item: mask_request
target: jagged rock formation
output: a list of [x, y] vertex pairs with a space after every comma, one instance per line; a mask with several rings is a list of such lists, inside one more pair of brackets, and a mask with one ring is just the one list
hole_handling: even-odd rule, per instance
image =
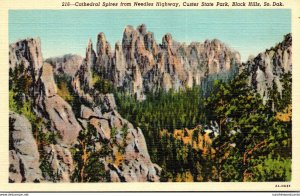
[[[81, 71], [77, 73], [77, 79], [75, 76], [75, 81], [80, 80], [82, 85], [91, 87], [90, 83], [86, 84], [91, 78], [91, 69], [99, 76], [112, 82], [114, 86], [122, 89], [141, 100], [145, 99], [145, 92], [153, 92], [160, 89], [165, 90], [173, 89], [177, 90], [187, 87], [191, 87], [195, 84], [200, 85], [201, 79], [209, 75], [223, 73], [233, 72], [235, 66], [240, 65], [240, 58], [239, 53], [231, 49], [218, 40], [206, 41], [203, 43], [194, 42], [189, 45], [183, 44], [173, 41], [171, 34], [166, 34], [162, 39], [162, 44], [157, 44], [155, 40], [152, 32], [148, 32], [145, 25], [140, 25], [136, 30], [131, 26], [126, 27], [123, 34], [122, 44], [117, 43], [113, 52], [103, 33], [99, 33], [96, 47], [98, 52], [94, 52], [91, 41], [88, 44], [85, 63], [81, 66]], [[78, 88], [78, 82], [74, 85]]]
[[9, 182], [39, 182], [42, 178], [41, 171], [39, 167], [40, 166], [39, 159], [39, 154], [36, 142], [33, 136], [32, 132], [32, 128], [30, 122], [22, 115], [17, 114], [11, 111], [9, 114], [9, 164]]
[[38, 71], [41, 67], [43, 64], [43, 60], [41, 51], [41, 47], [40, 40], [38, 39], [25, 39], [10, 45], [9, 48], [9, 66], [11, 69], [15, 69], [15, 67], [20, 65], [21, 64], [23, 65], [25, 69], [28, 69], [31, 75], [36, 77], [32, 78], [37, 80], [38, 76]]
[[[108, 170], [110, 170], [110, 176], [112, 181], [121, 182], [152, 181], [158, 181], [159, 179], [158, 175], [160, 172], [160, 167], [152, 163], [149, 156], [145, 140], [142, 132], [139, 128], [135, 129], [131, 123], [121, 117], [119, 113], [115, 110], [111, 109], [106, 113], [102, 115], [97, 114], [97, 111], [82, 105], [81, 108], [81, 115], [79, 119], [82, 125], [86, 128], [88, 124], [92, 125], [96, 129], [100, 136], [100, 142], [95, 144], [95, 145], [100, 147], [104, 145], [110, 146], [112, 153], [102, 160]], [[123, 128], [126, 127], [127, 134], [125, 135]], [[120, 147], [125, 150], [123, 154], [120, 151]], [[114, 133], [112, 136], [112, 129], [114, 129]]]
[[[42, 118], [44, 122], [49, 124], [49, 126], [42, 125], [39, 129], [42, 129], [44, 134], [55, 133], [59, 133], [60, 137], [56, 138], [57, 146], [54, 150], [48, 151], [51, 145], [45, 145], [40, 147], [39, 151], [44, 153], [43, 159], [51, 164], [50, 169], [55, 172], [57, 181], [70, 181], [69, 176], [63, 173], [64, 169], [64, 162], [65, 156], [61, 157], [54, 165], [55, 156], [49, 157], [47, 153], [53, 154], [58, 153], [54, 152], [61, 147], [65, 148], [65, 151], [69, 151], [70, 145], [76, 141], [79, 132], [81, 128], [74, 116], [71, 106], [57, 94], [57, 87], [54, 81], [53, 72], [53, 68], [47, 63], [43, 63], [43, 57], [42, 57], [40, 41], [33, 39], [29, 39], [25, 40], [22, 40], [14, 44], [10, 44], [10, 68], [12, 72], [17, 68], [23, 66], [24, 68], [19, 70], [25, 73], [19, 73], [19, 80], [22, 75], [26, 75], [31, 78], [29, 85], [30, 85], [28, 92], [23, 92], [24, 101], [29, 101], [33, 104], [31, 106], [36, 116]], [[49, 176], [47, 174], [45, 178], [41, 178], [42, 181], [49, 180]], [[37, 155], [36, 160], [38, 161], [41, 155]], [[69, 158], [72, 165], [72, 157]], [[38, 171], [39, 171], [39, 168], [34, 168]], [[33, 140], [33, 142], [39, 142], [34, 140]], [[64, 154], [71, 154], [69, 152]], [[37, 60], [33, 60], [31, 59], [39, 59]], [[26, 51], [28, 52], [21, 52]]]
[[[87, 55], [78, 70], [74, 73], [72, 67], [71, 71], [64, 66], [71, 62], [57, 63], [61, 60], [54, 61], [42, 62], [42, 55], [40, 51], [40, 42], [33, 39], [28, 39], [10, 45], [10, 66], [12, 73], [18, 66], [25, 65], [22, 74], [27, 74], [34, 79], [30, 83], [30, 89], [34, 89], [31, 95], [29, 91], [24, 93], [24, 100], [31, 100], [33, 113], [38, 117], [42, 119], [42, 124], [40, 128], [45, 135], [55, 133], [59, 137], [55, 137], [53, 141], [38, 145], [33, 137], [30, 122], [23, 116], [11, 112], [11, 118], [16, 120], [10, 124], [10, 129], [11, 141], [10, 148], [10, 182], [24, 182], [53, 181], [70, 182], [77, 166], [71, 151], [78, 143], [78, 136], [81, 130], [86, 130], [90, 124], [96, 130], [100, 137], [95, 144], [97, 150], [101, 150], [105, 146], [112, 150], [108, 155], [98, 160], [105, 165], [105, 170], [109, 173], [111, 181], [158, 181], [161, 168], [151, 162], [142, 131], [138, 128], [134, 128], [131, 123], [121, 117], [116, 110], [116, 105], [112, 94], [102, 94], [98, 92], [94, 92], [94, 94], [87, 94], [93, 87], [93, 82], [90, 80], [92, 75], [92, 67], [96, 61], [95, 55], [92, 51], [92, 46], [91, 41], [87, 50]], [[73, 96], [88, 100], [81, 105], [80, 117], [74, 114], [75, 109], [60, 96], [57, 93], [58, 88], [55, 82], [54, 74], [62, 74], [62, 73], [72, 77], [72, 83], [75, 91]], [[41, 175], [40, 165], [48, 172]], [[21, 150], [19, 141], [26, 141]], [[20, 128], [20, 123], [24, 124], [25, 129]], [[74, 59], [79, 61], [77, 57], [71, 57], [73, 63]], [[50, 63], [56, 62], [56, 66], [50, 65]], [[26, 145], [32, 145], [29, 151]], [[38, 62], [30, 59], [41, 59]], [[87, 99], [83, 95], [88, 95], [89, 99]], [[126, 126], [126, 134], [123, 132]], [[120, 148], [124, 149], [121, 154]], [[42, 157], [41, 163], [38, 160]], [[99, 47], [99, 51], [103, 50]]]
[[243, 66], [247, 72], [249, 76], [249, 83], [253, 88], [255, 90], [263, 97], [265, 103], [269, 98], [269, 92], [273, 88], [274, 82], [277, 86], [277, 90], [281, 95], [282, 89], [282, 85], [281, 78], [284, 73], [292, 72], [292, 38], [291, 34], [287, 34], [282, 42], [271, 48], [259, 54], [255, 57], [249, 59]]
[[42, 67], [40, 71], [41, 75], [36, 85], [38, 89], [38, 96], [36, 100], [38, 109], [43, 117], [49, 120], [53, 129], [58, 131], [62, 137], [63, 142], [66, 144], [71, 144], [75, 142], [77, 138], [79, 131], [80, 133], [81, 128], [74, 115], [71, 106], [63, 99], [57, 94], [57, 87], [54, 80], [53, 70], [52, 66], [47, 63], [45, 63]]
[[91, 40], [90, 40], [88, 44], [88, 46], [86, 50], [86, 56], [82, 64], [79, 68], [75, 75], [72, 79], [72, 84], [74, 92], [84, 99], [89, 103], [93, 103], [93, 99], [92, 97], [89, 93], [90, 89], [92, 89], [93, 85], [92, 72], [92, 66], [96, 61], [96, 55], [93, 49], [93, 46]]

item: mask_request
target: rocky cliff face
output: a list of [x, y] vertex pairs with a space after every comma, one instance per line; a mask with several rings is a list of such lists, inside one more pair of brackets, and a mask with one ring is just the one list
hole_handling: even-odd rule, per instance
[[22, 115], [17, 114], [13, 112], [10, 112], [9, 117], [9, 127], [10, 125], [9, 132], [9, 182], [39, 182], [42, 178], [41, 171], [39, 167], [40, 166], [39, 159], [39, 154], [37, 145], [32, 133], [32, 127], [29, 121]]
[[284, 40], [275, 46], [259, 54], [255, 57], [249, 59], [243, 66], [249, 76], [249, 83], [253, 88], [255, 90], [263, 97], [264, 103], [269, 99], [270, 91], [276, 84], [277, 90], [281, 95], [283, 88], [283, 84], [281, 80], [283, 74], [287, 73], [292, 71], [292, 38], [291, 34], [287, 34], [284, 38]]
[[70, 105], [61, 97], [57, 93], [57, 88], [54, 80], [53, 69], [51, 65], [45, 63], [42, 67], [40, 77], [37, 84], [40, 88], [39, 91], [39, 95], [37, 99], [37, 105], [40, 111], [41, 115], [49, 120], [53, 129], [57, 130], [62, 137], [63, 142], [66, 144], [71, 144], [75, 142], [80, 131], [82, 129], [77, 121]]
[[[74, 175], [80, 164], [72, 151], [82, 142], [78, 136], [83, 131], [88, 131], [90, 126], [99, 136], [92, 146], [85, 146], [95, 153], [108, 149], [108, 153], [95, 161], [103, 164], [110, 181], [159, 181], [160, 168], [151, 162], [146, 145], [142, 130], [133, 127], [131, 123], [121, 117], [116, 110], [113, 94], [90, 94], [87, 102], [78, 103], [80, 107], [80, 115], [74, 115], [75, 105], [64, 100], [58, 93], [58, 88], [54, 76], [63, 73], [71, 77], [74, 90], [73, 96], [83, 100], [88, 91], [94, 87], [90, 78], [97, 59], [90, 43], [87, 49], [87, 55], [80, 65], [81, 58], [74, 55], [63, 60], [59, 59], [48, 60], [44, 64], [39, 41], [34, 39], [26, 39], [10, 45], [10, 73], [21, 72], [14, 79], [10, 78], [10, 84], [16, 82], [25, 75], [32, 78], [29, 83], [30, 87], [28, 91], [22, 91], [23, 100], [31, 103], [26, 113], [30, 121], [24, 116], [11, 111], [10, 116], [10, 174], [9, 178], [10, 182], [25, 182], [56, 181], [67, 182], [74, 181]], [[107, 46], [98, 45], [100, 54], [107, 52]], [[99, 97], [101, 103], [96, 105], [94, 97]], [[37, 134], [43, 135], [40, 139]], [[106, 62], [104, 55], [102, 61]], [[71, 69], [67, 64], [72, 64]]]
[[145, 99], [145, 92], [154, 92], [161, 89], [167, 91], [171, 88], [175, 90], [183, 89], [187, 87], [191, 87], [195, 84], [199, 85], [202, 79], [210, 75], [232, 72], [234, 67], [240, 65], [240, 58], [239, 53], [231, 49], [218, 40], [207, 40], [203, 43], [196, 42], [187, 45], [183, 43], [174, 42], [170, 33], [163, 36], [161, 45], [156, 43], [152, 32], [148, 32], [145, 25], [140, 25], [136, 29], [131, 26], [127, 26], [124, 31], [123, 36], [122, 43], [116, 43], [114, 52], [111, 48], [110, 45], [106, 40], [104, 33], [99, 33], [95, 53], [90, 42], [87, 48], [86, 61], [86, 65], [82, 66], [81, 71], [78, 75], [82, 84], [91, 81], [90, 68], [99, 76], [112, 82], [116, 88], [120, 88], [133, 95], [140, 100]]
[[21, 64], [23, 65], [25, 69], [29, 69], [28, 70], [32, 76], [35, 76], [34, 79], [38, 79], [38, 72], [41, 67], [43, 64], [43, 59], [41, 49], [41, 44], [39, 39], [27, 39], [15, 43], [10, 45], [9, 48], [9, 66], [12, 70], [13, 69]]

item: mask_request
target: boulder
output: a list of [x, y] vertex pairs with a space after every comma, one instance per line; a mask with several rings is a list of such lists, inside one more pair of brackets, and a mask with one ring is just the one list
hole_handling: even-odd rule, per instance
[[54, 129], [58, 131], [60, 134], [64, 143], [67, 144], [73, 144], [77, 139], [79, 133], [81, 129], [81, 127], [76, 119], [71, 107], [68, 103], [59, 96], [55, 94], [55, 96], [44, 99], [43, 103], [44, 109], [44, 111], [47, 115]]
[[51, 145], [45, 147], [44, 150], [47, 155], [48, 159], [46, 160], [49, 162], [52, 172], [52, 177], [56, 180], [54, 181], [65, 182], [70, 182], [70, 178], [75, 168], [73, 160], [72, 155], [69, 150], [69, 147], [62, 144], [49, 144]]
[[10, 163], [9, 170], [9, 182], [40, 182], [42, 179], [39, 160], [39, 154], [37, 145], [32, 133], [32, 128], [30, 122], [22, 115], [12, 112], [10, 112], [9, 115], [9, 165]]
[[42, 68], [41, 76], [40, 78], [40, 82], [42, 86], [42, 90], [46, 97], [51, 97], [57, 94], [57, 87], [55, 82], [53, 73], [53, 69], [51, 65], [47, 63], [45, 63]]
[[107, 141], [111, 139], [110, 138], [111, 130], [109, 126], [109, 122], [108, 121], [104, 119], [92, 118], [89, 122], [97, 131], [100, 135], [100, 136], [103, 141]]
[[28, 67], [25, 66], [25, 68], [31, 67], [30, 68], [32, 71], [31, 75], [35, 75], [35, 79], [39, 78], [38, 77], [37, 73], [42, 66], [43, 64], [43, 59], [41, 49], [41, 43], [39, 38], [35, 39], [31, 38], [29, 39], [25, 39], [9, 45], [9, 67], [13, 69], [13, 70], [22, 63], [28, 66]]
[[86, 106], [82, 105], [81, 106], [81, 110], [80, 117], [84, 119], [88, 119], [93, 116], [94, 116], [94, 117], [98, 115], [90, 108]]

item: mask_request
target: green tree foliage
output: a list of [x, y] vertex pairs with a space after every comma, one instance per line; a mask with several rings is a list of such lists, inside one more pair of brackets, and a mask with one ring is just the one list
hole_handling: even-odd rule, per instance
[[24, 100], [25, 102], [26, 100], [26, 96], [32, 96], [33, 80], [31, 76], [27, 71], [22, 62], [20, 65], [13, 70], [10, 67], [9, 84], [9, 89], [10, 93], [9, 94], [10, 102], [9, 106], [12, 111], [16, 111], [22, 108]]
[[288, 107], [287, 106], [292, 104], [292, 74], [290, 71], [287, 73], [282, 74], [280, 82], [281, 80], [282, 84], [282, 88], [281, 99], [279, 100], [278, 107], [277, 111], [281, 111]]
[[[182, 176], [187, 172], [191, 172], [194, 181], [290, 181], [291, 169], [291, 121], [285, 123], [275, 118], [275, 112], [272, 108], [282, 109], [291, 104], [291, 73], [283, 74], [282, 81], [284, 87], [282, 97], [277, 91], [276, 84], [273, 85], [269, 103], [263, 104], [262, 98], [248, 86], [248, 76], [243, 73], [226, 83], [215, 81], [213, 86], [211, 96], [202, 99], [199, 87], [177, 92], [171, 91], [147, 95], [147, 100], [141, 102], [137, 101], [123, 93], [116, 93], [116, 98], [120, 113], [135, 125], [141, 127], [145, 135], [150, 155], [153, 161], [161, 165], [163, 169], [161, 181], [176, 181], [178, 176]], [[175, 129], [192, 128], [199, 124], [206, 124], [211, 121], [216, 121], [219, 127], [220, 135], [213, 140], [212, 148], [209, 152], [204, 154], [201, 150], [193, 148], [190, 144], [184, 144], [181, 140], [175, 139], [172, 133]], [[197, 141], [197, 137], [204, 134], [202, 129], [197, 129], [193, 132], [192, 141]], [[161, 130], [168, 130], [169, 134], [161, 134]]]
[[273, 111], [278, 112], [283, 112], [286, 108], [287, 110], [288, 106], [292, 104], [292, 74], [290, 71], [286, 73], [282, 73], [280, 76], [280, 81], [282, 85], [281, 90], [282, 88], [281, 92], [279, 92], [279, 88], [275, 80], [273, 80], [272, 85], [272, 86], [268, 88], [268, 96], [267, 105], [272, 108]]
[[116, 101], [118, 106], [118, 110], [125, 119], [127, 119], [135, 125], [133, 126], [140, 127], [143, 131], [147, 141], [148, 149], [153, 161], [160, 162], [161, 159], [157, 157], [158, 147], [160, 139], [160, 131], [164, 129], [168, 130], [172, 133], [174, 129], [185, 128], [192, 128], [196, 126], [201, 119], [201, 115], [199, 105], [201, 101], [200, 92], [200, 88], [196, 85], [194, 88], [175, 92], [171, 90], [167, 92], [160, 91], [156, 93], [147, 95], [147, 99], [142, 102], [136, 100], [132, 97], [121, 92], [115, 93]]
[[57, 74], [59, 75], [54, 75], [55, 83], [56, 83], [58, 88], [57, 90], [57, 94], [70, 104], [74, 113], [77, 118], [80, 117], [81, 105], [85, 105], [89, 107], [92, 107], [91, 103], [87, 102], [84, 98], [82, 98], [75, 93], [71, 83], [72, 78], [69, 76], [65, 74]]
[[[258, 181], [276, 179], [282, 181], [290, 180], [290, 171], [280, 175], [276, 173], [280, 165], [288, 166], [291, 158], [290, 140], [291, 136], [291, 122], [282, 122], [277, 120], [274, 113], [268, 105], [264, 105], [260, 96], [251, 90], [247, 83], [247, 77], [244, 73], [240, 75], [227, 84], [216, 81], [213, 90], [213, 95], [205, 100], [204, 110], [208, 120], [214, 120], [218, 122], [220, 131], [220, 136], [214, 142], [214, 147], [216, 150], [216, 159], [214, 163], [217, 169], [218, 176], [217, 181]], [[274, 171], [267, 174], [275, 176], [268, 176], [268, 178], [259, 175], [266, 171]], [[279, 149], [285, 149], [284, 153]], [[274, 161], [274, 165], [269, 163]], [[289, 170], [290, 166], [284, 170]], [[260, 173], [255, 171], [261, 171]]]
[[96, 73], [93, 73], [92, 81], [94, 86], [94, 89], [98, 90], [101, 93], [105, 94], [109, 93], [113, 93], [114, 92], [114, 88], [110, 81], [106, 79], [101, 78], [100, 76], [96, 75]]
[[63, 98], [66, 101], [70, 103], [73, 103], [74, 101], [75, 93], [74, 95], [73, 89], [71, 83], [71, 77], [65, 74], [61, 74], [59, 75], [54, 75], [55, 82], [58, 88], [57, 90], [57, 94]]
[[[160, 91], [156, 93], [147, 95], [147, 99], [142, 102], [136, 100], [132, 97], [120, 91], [115, 94], [118, 110], [122, 116], [134, 124], [134, 126], [139, 127], [143, 130], [151, 159], [155, 162], [162, 166], [163, 170], [161, 181], [175, 181], [177, 174], [183, 174], [188, 171], [194, 171], [192, 173], [195, 181], [203, 171], [199, 164], [202, 160], [201, 152], [196, 150], [192, 150], [192, 147], [184, 144], [181, 140], [176, 140], [172, 134], [175, 129], [192, 128], [196, 127], [203, 118], [203, 114], [201, 111], [199, 106], [202, 102], [200, 95], [200, 86], [194, 86], [193, 88], [184, 90], [177, 92], [171, 90], [168, 92]], [[161, 130], [168, 130], [169, 134], [161, 134]], [[198, 130], [194, 137], [196, 137], [200, 130]], [[188, 160], [193, 160], [193, 162], [189, 162]]]
[[105, 182], [110, 181], [109, 175], [105, 169], [104, 163], [100, 159], [110, 155], [111, 155], [111, 151], [109, 147], [105, 145], [99, 150], [96, 149], [95, 144], [101, 140], [98, 133], [92, 125], [88, 124], [87, 129], [83, 130], [79, 133], [78, 140], [78, 144], [76, 144], [73, 150], [73, 157], [75, 162], [77, 166], [73, 174], [72, 179], [75, 182]]

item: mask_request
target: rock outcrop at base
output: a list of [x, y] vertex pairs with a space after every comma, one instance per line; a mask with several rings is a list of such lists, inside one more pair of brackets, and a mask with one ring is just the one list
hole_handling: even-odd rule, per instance
[[9, 182], [40, 182], [42, 178], [42, 173], [39, 167], [40, 166], [39, 159], [39, 154], [37, 145], [32, 132], [32, 127], [29, 121], [25, 117], [14, 112], [10, 112], [9, 115], [9, 176]]
[[80, 123], [87, 129], [88, 124], [92, 126], [96, 130], [100, 137], [100, 142], [95, 144], [100, 149], [105, 146], [109, 148], [111, 152], [102, 160], [107, 170], [109, 170], [110, 179], [114, 182], [128, 182], [159, 181], [160, 167], [152, 163], [149, 155], [143, 133], [139, 128], [134, 128], [131, 123], [121, 117], [119, 113], [115, 110], [110, 110], [102, 115], [97, 114], [97, 112], [92, 109], [82, 105], [81, 110]]

